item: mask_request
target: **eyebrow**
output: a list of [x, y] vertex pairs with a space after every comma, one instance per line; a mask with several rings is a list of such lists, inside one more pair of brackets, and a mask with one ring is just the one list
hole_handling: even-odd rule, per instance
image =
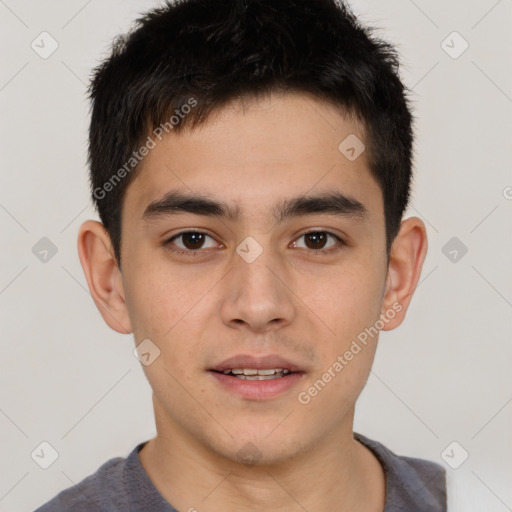
[[[314, 214], [330, 214], [339, 216], [357, 218], [361, 220], [368, 216], [368, 211], [360, 201], [339, 192], [327, 192], [314, 195], [303, 195], [284, 200], [274, 206], [271, 210], [278, 224], [291, 217], [304, 216]], [[238, 206], [204, 196], [185, 193], [179, 190], [172, 190], [160, 199], [152, 202], [147, 206], [142, 216], [142, 220], [150, 220], [173, 215], [184, 212], [203, 216], [223, 218], [235, 222], [241, 219], [241, 210]]]

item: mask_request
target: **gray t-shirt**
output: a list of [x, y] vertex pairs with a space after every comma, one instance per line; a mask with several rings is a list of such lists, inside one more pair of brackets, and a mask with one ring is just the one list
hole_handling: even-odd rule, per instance
[[[161, 495], [148, 476], [140, 462], [138, 453], [146, 442], [137, 445], [126, 459], [119, 457], [108, 460], [93, 474], [85, 478], [77, 484], [61, 492], [54, 498], [39, 508], [34, 512], [143, 512], [178, 512]], [[398, 456], [381, 444], [355, 432], [354, 437], [372, 451], [382, 465], [386, 478], [386, 491], [385, 512], [446, 512], [446, 473], [443, 467], [435, 463], [422, 459]]]

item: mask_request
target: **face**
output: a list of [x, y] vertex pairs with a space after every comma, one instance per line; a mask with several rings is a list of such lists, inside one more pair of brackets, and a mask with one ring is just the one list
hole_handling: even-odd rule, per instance
[[[139, 174], [127, 189], [123, 207], [121, 288], [137, 345], [146, 339], [154, 361], [143, 368], [152, 387], [158, 432], [184, 436], [231, 460], [283, 461], [308, 450], [330, 436], [351, 432], [354, 404], [366, 381], [374, 356], [378, 335], [368, 336], [368, 331], [381, 317], [386, 284], [387, 262], [382, 192], [369, 172], [364, 151], [358, 158], [349, 158], [337, 148], [351, 134], [365, 141], [361, 126], [345, 118], [326, 103], [298, 94], [277, 95], [223, 108], [200, 127], [167, 136], [144, 159]], [[181, 201], [183, 195], [204, 201]]]

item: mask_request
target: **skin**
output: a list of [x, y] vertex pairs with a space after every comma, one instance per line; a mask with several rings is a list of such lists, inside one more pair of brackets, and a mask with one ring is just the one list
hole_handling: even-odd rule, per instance
[[[223, 107], [199, 127], [168, 135], [144, 158], [139, 174], [127, 189], [122, 211], [122, 271], [117, 264], [108, 234], [100, 223], [90, 220], [81, 225], [77, 247], [92, 296], [108, 326], [121, 333], [133, 333], [137, 345], [148, 337], [162, 353], [144, 370], [152, 388], [157, 434], [140, 452], [141, 463], [161, 494], [178, 510], [220, 511], [307, 510], [383, 512], [385, 500], [385, 477], [378, 460], [352, 435], [355, 402], [367, 381], [379, 337], [375, 336], [306, 406], [298, 402], [298, 394], [313, 385], [361, 333], [399, 303], [401, 309], [382, 329], [391, 330], [402, 323], [421, 272], [427, 248], [426, 228], [419, 218], [404, 219], [388, 259], [385, 249], [384, 207], [381, 190], [369, 172], [365, 153], [351, 162], [337, 148], [350, 133], [364, 141], [364, 129], [355, 121], [343, 116], [329, 104], [304, 94], [284, 93]], [[208, 370], [225, 359], [237, 354], [280, 355], [300, 365], [304, 372], [299, 384], [270, 400], [246, 400], [222, 388]], [[147, 205], [175, 188], [238, 205], [242, 217], [237, 221], [187, 213], [141, 219]], [[335, 190], [361, 202], [368, 212], [363, 218], [322, 213], [288, 218], [277, 224], [271, 208], [285, 198]], [[166, 243], [172, 236], [194, 228], [208, 234], [197, 256], [174, 254], [170, 249], [195, 250], [185, 236]], [[254, 238], [264, 251], [251, 263], [247, 263], [235, 250], [248, 235]], [[346, 240], [342, 245], [330, 237], [323, 245], [337, 250], [327, 254], [314, 250], [315, 244], [304, 233], [329, 231]], [[259, 459], [250, 465], [240, 460], [249, 443], [255, 446]]]

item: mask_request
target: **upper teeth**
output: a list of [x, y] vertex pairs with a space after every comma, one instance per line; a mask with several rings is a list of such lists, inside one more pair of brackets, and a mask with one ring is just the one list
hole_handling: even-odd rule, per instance
[[277, 373], [289, 373], [289, 369], [275, 368], [271, 369], [227, 369], [222, 372], [225, 374], [231, 373], [235, 375], [242, 375], [250, 376], [257, 375], [266, 376], [273, 375]]

